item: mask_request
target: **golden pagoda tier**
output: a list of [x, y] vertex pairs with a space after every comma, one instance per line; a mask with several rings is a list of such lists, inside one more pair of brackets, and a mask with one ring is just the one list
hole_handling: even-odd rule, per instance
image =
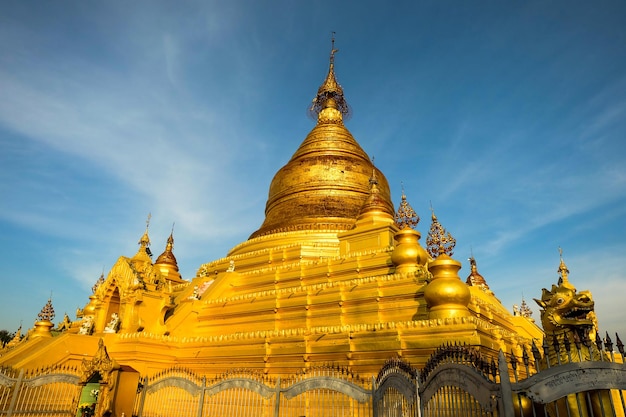
[[420, 367], [432, 352], [444, 343], [468, 344], [494, 357], [500, 349], [511, 353], [542, 338], [542, 332], [529, 317], [512, 315], [495, 296], [474, 266], [467, 282], [458, 277], [461, 263], [452, 258], [453, 239], [433, 214], [426, 249], [420, 244], [419, 220], [403, 192], [399, 208], [395, 211], [387, 181], [342, 122], [348, 108], [342, 89], [335, 77], [333, 48], [328, 73], [313, 102], [312, 110], [318, 121], [285, 166], [276, 173], [270, 185], [263, 224], [247, 240], [232, 248], [225, 257], [202, 264], [190, 280], [181, 278], [173, 248], [173, 233], [168, 238], [164, 253], [152, 262], [148, 227], [139, 242], [139, 251], [131, 258], [121, 256], [106, 277], [98, 282], [91, 297], [67, 330], [50, 337], [29, 336], [15, 346], [0, 352], [0, 364], [18, 367], [40, 367], [56, 363], [80, 362], [86, 355], [94, 355], [99, 338], [103, 338], [110, 357], [147, 375], [177, 365], [202, 373], [218, 374], [234, 368], [251, 368], [276, 376], [287, 376], [303, 368], [329, 363], [349, 367], [363, 376], [376, 374], [386, 359], [399, 356]]

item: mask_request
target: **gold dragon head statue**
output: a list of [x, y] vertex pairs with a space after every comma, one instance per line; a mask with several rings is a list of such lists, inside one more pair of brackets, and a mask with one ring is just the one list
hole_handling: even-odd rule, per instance
[[562, 259], [558, 270], [559, 276], [558, 285], [553, 285], [549, 292], [546, 288], [542, 289], [542, 295], [540, 300], [534, 299], [541, 308], [540, 314], [543, 328], [546, 334], [570, 330], [575, 330], [580, 334], [585, 333], [595, 326], [594, 302], [590, 291], [582, 291], [578, 292], [574, 286], [569, 282], [568, 277], [569, 272]]
[[595, 324], [593, 320], [594, 304], [590, 291], [585, 291], [577, 292], [575, 288], [563, 286], [561, 282], [559, 286], [553, 285], [550, 291], [544, 288], [542, 292], [541, 300], [534, 299], [541, 308], [541, 319], [544, 330], [547, 333], [562, 330], [567, 330], [567, 328], [580, 330], [584, 327], [591, 327]]

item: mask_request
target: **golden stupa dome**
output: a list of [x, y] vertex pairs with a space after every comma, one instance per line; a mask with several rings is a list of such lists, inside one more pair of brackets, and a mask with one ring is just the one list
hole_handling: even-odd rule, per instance
[[384, 176], [373, 164], [368, 156], [343, 124], [343, 116], [348, 113], [348, 106], [344, 98], [341, 86], [337, 83], [334, 72], [334, 54], [336, 50], [332, 48], [329, 72], [324, 82], [320, 87], [310, 111], [317, 114], [317, 124], [301, 144], [287, 164], [278, 171], [271, 182], [265, 213], [265, 220], [261, 227], [250, 236], [252, 238], [280, 232], [317, 229], [330, 230], [348, 230], [353, 227], [370, 194], [370, 181], [373, 171], [378, 182], [378, 198], [384, 202], [381, 206], [386, 207], [390, 215], [394, 215], [388, 182]]

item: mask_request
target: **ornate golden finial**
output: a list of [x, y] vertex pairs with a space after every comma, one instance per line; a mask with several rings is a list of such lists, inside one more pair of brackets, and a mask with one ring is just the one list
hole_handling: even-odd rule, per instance
[[558, 270], [559, 277], [558, 281], [558, 285], [561, 285], [565, 287], [574, 288], [574, 286], [573, 285], [569, 283], [568, 277], [569, 271], [563, 259], [563, 252], [561, 247], [559, 247], [560, 262]]
[[432, 221], [428, 236], [426, 241], [427, 245], [427, 250], [431, 257], [435, 258], [440, 255], [445, 254], [449, 256], [453, 255], [453, 250], [456, 244], [456, 241], [448, 231], [447, 233], [444, 227], [439, 223], [431, 203]]
[[342, 88], [336, 79], [334, 71], [334, 65], [335, 53], [339, 51], [335, 47], [335, 32], [332, 32], [329, 72], [325, 80], [319, 88], [316, 96], [313, 100], [309, 111], [312, 116], [317, 116], [319, 121], [321, 121], [320, 114], [325, 108], [332, 108], [338, 110], [337, 117], [333, 116], [324, 118], [325, 122], [340, 123], [342, 119], [342, 115], [346, 118], [350, 113], [349, 106], [345, 100]]
[[173, 232], [173, 226], [172, 230], [166, 242], [166, 246], [165, 250], [157, 259], [155, 264], [164, 263], [168, 263], [176, 265], [176, 260], [173, 254], [173, 247], [174, 243]]
[[377, 186], [379, 183], [377, 178], [376, 169], [373, 165], [372, 167], [372, 175], [369, 180], [370, 188], [372, 189], [376, 188], [377, 190]]
[[172, 252], [173, 248], [174, 241], [173, 236], [173, 232], [175, 223], [173, 223], [170, 235], [169, 236], [166, 243], [166, 251]]
[[20, 325], [13, 337], [5, 346], [8, 348], [11, 348], [17, 345], [22, 339], [21, 333], [22, 327], [22, 321], [20, 321]]
[[140, 239], [138, 243], [140, 246], [140, 250], [145, 248], [145, 252], [150, 256], [152, 255], [150, 249], [149, 250], [150, 242], [148, 231], [151, 217], [151, 213], [149, 213], [147, 217], [146, 224], [146, 229], [144, 233]]
[[331, 44], [330, 63], [332, 65], [334, 65], [334, 54], [340, 50], [336, 49], [335, 48], [335, 31], [332, 31], [331, 34]]
[[101, 284], [105, 282], [104, 271], [104, 267], [103, 270], [100, 276], [93, 286], [92, 287], [92, 292], [95, 293], [98, 288]]
[[38, 321], [47, 321], [52, 322], [53, 318], [54, 320], [55, 314], [54, 309], [52, 305], [51, 297], [50, 297], [47, 302], [38, 315]]
[[174, 224], [173, 224], [171, 232], [167, 240], [166, 247], [163, 253], [159, 255], [154, 264], [159, 269], [161, 273], [168, 281], [173, 280], [176, 282], [181, 282], [182, 278], [179, 271], [176, 258], [173, 252], [174, 240], [173, 236]]
[[478, 272], [477, 268], [477, 264], [475, 259], [473, 256], [473, 250], [472, 254], [469, 259], [471, 270], [469, 275], [466, 280], [466, 284], [473, 286], [477, 286], [485, 290], [489, 290], [489, 286], [487, 285], [486, 281], [482, 275]]
[[377, 171], [372, 159], [372, 174], [369, 180], [369, 194], [361, 209], [357, 220], [361, 220], [371, 216], [378, 216], [382, 215], [389, 220], [393, 222], [394, 214], [394, 207], [381, 196]]
[[527, 304], [522, 294], [522, 299], [519, 311], [520, 316], [524, 317], [529, 318], [532, 316], [532, 311], [530, 308]]
[[407, 201], [406, 196], [404, 190], [403, 184], [401, 184], [402, 188], [401, 202], [399, 207], [395, 215], [395, 220], [396, 224], [400, 229], [409, 228], [415, 228], [419, 222], [420, 218]]
[[369, 180], [371, 194], [375, 192], [378, 193], [377, 185], [379, 184], [376, 171], [375, 162], [374, 164], [375, 158], [373, 157], [371, 158], [372, 168], [372, 175]]

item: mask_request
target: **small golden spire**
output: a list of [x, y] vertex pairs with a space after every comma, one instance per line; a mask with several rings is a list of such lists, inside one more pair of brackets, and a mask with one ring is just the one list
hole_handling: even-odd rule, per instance
[[11, 348], [17, 345], [22, 339], [21, 333], [22, 327], [22, 321], [20, 321], [20, 325], [13, 337], [6, 345], [6, 348]]
[[95, 293], [98, 288], [101, 284], [105, 282], [104, 271], [104, 267], [103, 270], [100, 276], [93, 286], [92, 287], [92, 292]]
[[569, 271], [563, 259], [563, 252], [561, 247], [559, 247], [560, 262], [559, 267], [557, 271], [559, 275], [558, 285], [561, 286], [574, 289], [575, 287], [569, 282], [568, 277]]
[[375, 166], [373, 164], [373, 158], [372, 160], [372, 175], [369, 180], [370, 190], [369, 195], [362, 207], [359, 215], [359, 219], [364, 218], [369, 213], [384, 213], [392, 217], [394, 214], [394, 210], [392, 206], [381, 197], [379, 188], [378, 187], [379, 183]]
[[334, 65], [335, 53], [339, 51], [335, 47], [335, 32], [332, 32], [331, 49], [329, 61], [329, 71], [325, 80], [319, 88], [316, 96], [313, 100], [309, 112], [313, 115], [318, 116], [318, 121], [322, 121], [319, 116], [321, 111], [327, 108], [333, 108], [339, 111], [339, 120], [329, 120], [335, 122], [341, 122], [341, 115], [346, 116], [349, 114], [349, 106], [344, 97], [343, 89], [337, 81], [334, 71]]
[[330, 63], [332, 65], [334, 65], [334, 54], [340, 50], [336, 49], [335, 48], [335, 31], [332, 31], [331, 34], [331, 44]]
[[419, 222], [420, 218], [407, 201], [403, 186], [402, 184], [402, 189], [401, 202], [399, 207], [395, 215], [395, 220], [396, 224], [400, 229], [411, 228], [415, 228]]
[[445, 254], [449, 256], [452, 256], [456, 241], [448, 231], [439, 223], [431, 204], [432, 217], [432, 221], [428, 236], [426, 241], [427, 245], [427, 250], [431, 257], [435, 258], [440, 255]]
[[154, 264], [160, 271], [163, 276], [168, 280], [173, 280], [177, 282], [182, 282], [182, 277], [180, 276], [179, 269], [176, 258], [173, 252], [174, 242], [173, 234], [174, 226], [173, 224], [171, 233], [167, 240], [166, 247], [163, 253], [159, 255]]
[[173, 227], [172, 231], [167, 240], [166, 245], [165, 251], [157, 258], [155, 264], [169, 264], [177, 266], [177, 262], [175, 257], [173, 253], [174, 240], [173, 235]]
[[466, 284], [473, 286], [477, 286], [484, 289], [490, 289], [486, 282], [483, 276], [478, 272], [477, 267], [476, 261], [472, 254], [470, 258], [468, 259], [470, 263], [471, 269], [470, 275], [466, 278]]
[[173, 232], [175, 223], [173, 223], [170, 235], [167, 240], [166, 247], [166, 251], [170, 251], [170, 253], [173, 249], [173, 245], [174, 241], [173, 236]]
[[146, 229], [144, 233], [140, 239], [138, 243], [140, 246], [139, 252], [143, 250], [150, 256], [152, 256], [152, 254], [149, 247], [150, 245], [150, 240], [148, 232], [149, 226], [150, 225], [151, 213], [149, 213], [147, 217], [146, 224]]
[[521, 304], [519, 308], [519, 313], [522, 317], [531, 318], [532, 314], [532, 311], [526, 302], [522, 294], [522, 299]]

